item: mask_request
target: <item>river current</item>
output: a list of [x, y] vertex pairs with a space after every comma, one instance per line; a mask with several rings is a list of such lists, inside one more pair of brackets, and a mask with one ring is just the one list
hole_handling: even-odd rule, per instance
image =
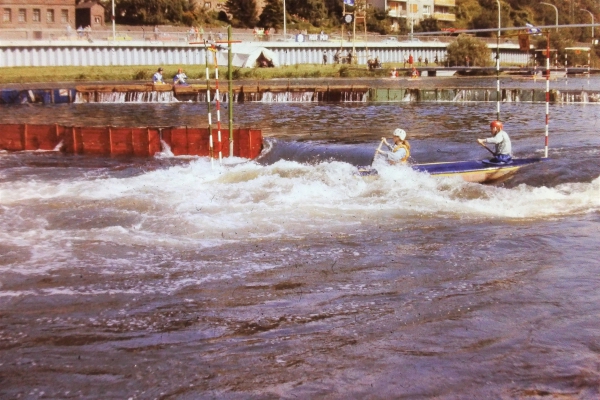
[[[496, 117], [496, 103], [355, 103], [247, 103], [235, 105], [235, 126], [262, 128], [266, 146], [258, 161], [225, 158], [222, 165], [197, 157], [173, 157], [166, 151], [151, 159], [84, 157], [51, 152], [0, 153], [0, 398], [101, 398], [163, 399], [232, 398], [373, 398], [508, 399], [539, 398], [597, 399], [600, 395], [600, 131], [599, 104], [550, 104], [549, 160], [520, 170], [512, 179], [489, 186], [464, 182], [459, 178], [435, 178], [406, 167], [390, 167], [375, 159], [380, 175], [364, 179], [354, 174], [357, 165], [370, 164], [380, 139], [398, 126], [407, 130], [414, 163], [488, 158], [475, 139], [489, 136], [489, 121]], [[43, 123], [133, 126], [207, 125], [207, 107], [200, 103], [138, 104], [13, 105], [0, 107], [0, 123]], [[502, 103], [500, 112], [517, 158], [544, 155], [545, 105], [538, 103]], [[579, 83], [598, 89], [600, 80], [593, 78]], [[482, 82], [494, 88], [493, 79]]]

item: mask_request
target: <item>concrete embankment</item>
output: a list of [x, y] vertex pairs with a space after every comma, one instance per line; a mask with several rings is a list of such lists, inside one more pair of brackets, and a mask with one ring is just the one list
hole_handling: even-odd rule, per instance
[[[396, 85], [387, 87], [373, 87], [363, 84], [319, 84], [293, 85], [289, 83], [260, 82], [237, 85], [233, 88], [233, 103], [251, 102], [273, 103], [278, 102], [461, 102], [493, 102], [498, 100], [498, 92], [493, 88], [455, 87], [443, 87], [439, 88], [429, 85], [416, 85], [412, 79], [398, 79]], [[50, 104], [67, 103], [112, 103], [143, 102], [147, 103], [190, 102], [206, 102], [208, 92], [211, 101], [215, 101], [216, 87], [212, 82], [209, 88], [204, 84], [195, 84], [184, 86], [137, 84], [96, 84], [78, 85], [73, 87], [41, 89], [29, 88], [14, 88], [0, 89], [0, 104], [13, 104], [36, 103]], [[550, 91], [549, 101], [553, 103], [584, 103], [600, 101], [600, 90], [569, 89], [561, 90], [554, 89]], [[518, 102], [546, 102], [546, 93], [544, 88], [504, 88], [499, 92], [501, 101]], [[226, 84], [222, 84], [219, 96], [220, 102], [229, 102]]]

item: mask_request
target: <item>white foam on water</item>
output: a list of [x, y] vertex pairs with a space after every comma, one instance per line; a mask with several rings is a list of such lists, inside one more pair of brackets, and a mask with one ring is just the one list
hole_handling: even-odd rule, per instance
[[[163, 274], [165, 270], [187, 271], [184, 276], [167, 282], [147, 279], [137, 285], [148, 291], [174, 290], [187, 285], [245, 275], [253, 271], [274, 268], [290, 254], [282, 249], [280, 261], [229, 260], [225, 270], [219, 262], [196, 258], [196, 253], [216, 246], [264, 240], [301, 239], [314, 234], [325, 236], [361, 231], [371, 226], [403, 226], [415, 220], [447, 218], [539, 220], [600, 211], [600, 177], [588, 183], [566, 183], [552, 188], [521, 185], [511, 189], [465, 182], [460, 178], [436, 178], [404, 166], [392, 166], [376, 162], [379, 173], [376, 177], [359, 177], [354, 166], [341, 162], [323, 162], [312, 165], [283, 160], [268, 166], [237, 159], [225, 159], [225, 164], [212, 167], [209, 159], [198, 158], [185, 164], [125, 178], [82, 178], [70, 181], [46, 182], [32, 179], [0, 184], [0, 242], [11, 261], [0, 264], [0, 274], [46, 274], [60, 270], [78, 274], [93, 266], [97, 274], [128, 273], [134, 280], [147, 274]], [[82, 287], [48, 289], [44, 294], [94, 293], [110, 290], [91, 283]], [[109, 289], [125, 293], [131, 288], [125, 285]], [[10, 291], [3, 291], [2, 296], [16, 295]], [[31, 216], [32, 206], [37, 212]]]
[[515, 188], [508, 188], [463, 182], [460, 178], [436, 178], [404, 166], [399, 167], [376, 164], [379, 173], [377, 177], [363, 178], [355, 175], [355, 167], [343, 162], [327, 162], [311, 165], [282, 161], [266, 166], [226, 158], [222, 166], [216, 161], [213, 166], [207, 158], [199, 158], [186, 165], [151, 171], [141, 175], [127, 178], [85, 179], [58, 182], [19, 181], [0, 185], [0, 206], [14, 206], [20, 203], [34, 200], [55, 201], [112, 201], [115, 208], [138, 213], [149, 221], [160, 221], [166, 224], [173, 221], [208, 232], [216, 228], [225, 230], [250, 229], [260, 235], [277, 232], [297, 223], [304, 229], [327, 222], [328, 226], [353, 224], [347, 213], [368, 218], [382, 212], [402, 215], [435, 213], [477, 217], [522, 218], [542, 218], [597, 211], [600, 206], [598, 197], [600, 177], [589, 183], [569, 183], [550, 188], [521, 185]]

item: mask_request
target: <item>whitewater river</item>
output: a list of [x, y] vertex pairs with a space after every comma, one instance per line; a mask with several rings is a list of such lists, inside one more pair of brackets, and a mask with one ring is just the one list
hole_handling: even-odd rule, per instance
[[[205, 158], [170, 157], [167, 151], [151, 159], [120, 159], [74, 156], [51, 152], [0, 153], [0, 399], [76, 398], [147, 399], [247, 398], [500, 399], [546, 398], [598, 399], [600, 387], [600, 103], [556, 105], [550, 107], [549, 160], [521, 170], [513, 179], [493, 185], [469, 184], [457, 178], [434, 178], [406, 167], [379, 165], [379, 177], [366, 179], [354, 175], [356, 165], [369, 164], [380, 138], [400, 126], [408, 132], [414, 163], [488, 158], [475, 139], [489, 135], [488, 122], [495, 117], [496, 103], [357, 103], [248, 103], [235, 105], [235, 125], [263, 129], [266, 147], [259, 161], [227, 160], [221, 167]], [[206, 105], [197, 103], [138, 104], [13, 105], [0, 107], [0, 123], [18, 122], [90, 125], [206, 125]], [[517, 157], [543, 156], [545, 104], [502, 103], [501, 114]], [[599, 81], [568, 84], [600, 88]]]

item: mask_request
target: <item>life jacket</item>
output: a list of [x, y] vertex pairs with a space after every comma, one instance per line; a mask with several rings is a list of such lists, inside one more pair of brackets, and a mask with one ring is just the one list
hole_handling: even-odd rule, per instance
[[401, 149], [404, 149], [406, 153], [405, 156], [399, 161], [403, 163], [407, 161], [410, 156], [410, 147], [409, 143], [405, 141], [405, 142], [402, 143], [394, 147], [395, 148], [391, 151], [394, 152], [394, 153]]

